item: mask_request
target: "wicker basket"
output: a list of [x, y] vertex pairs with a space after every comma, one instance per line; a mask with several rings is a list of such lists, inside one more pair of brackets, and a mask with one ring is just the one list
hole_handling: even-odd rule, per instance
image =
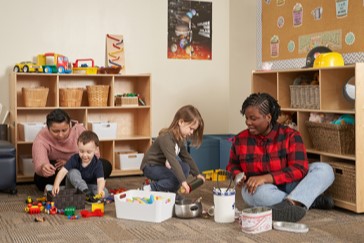
[[89, 106], [107, 106], [108, 97], [109, 91], [109, 85], [94, 85], [92, 86], [86, 86], [88, 95], [88, 100]]
[[319, 89], [319, 85], [290, 85], [291, 107], [294, 108], [315, 109], [319, 109], [320, 105]]
[[335, 199], [353, 203], [356, 203], [356, 184], [355, 166], [356, 165], [342, 162], [328, 162], [333, 168], [335, 176], [335, 179], [332, 185], [327, 189], [326, 193], [330, 195]]
[[321, 123], [306, 121], [306, 126], [308, 130], [314, 148], [321, 151], [339, 154], [347, 154], [351, 155], [355, 154], [355, 126], [347, 124], [343, 125], [337, 125], [333, 124]]
[[83, 91], [85, 90], [82, 88], [62, 88], [59, 90], [60, 100], [60, 106], [65, 107], [77, 107], [81, 106]]
[[46, 104], [49, 91], [49, 88], [43, 87], [39, 87], [35, 88], [22, 88], [22, 91], [23, 99], [25, 107], [45, 107]]
[[115, 106], [127, 106], [131, 107], [138, 106], [138, 97], [122, 97], [116, 96], [115, 99]]

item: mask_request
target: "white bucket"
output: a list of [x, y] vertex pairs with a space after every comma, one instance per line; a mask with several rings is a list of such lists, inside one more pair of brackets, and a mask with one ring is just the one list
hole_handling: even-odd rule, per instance
[[235, 189], [231, 189], [227, 190], [227, 188], [214, 188], [213, 192], [214, 196], [214, 218], [215, 222], [220, 223], [231, 223], [235, 221]]
[[242, 232], [247, 233], [256, 234], [254, 233], [259, 233], [271, 230], [272, 228], [272, 211], [270, 208], [262, 207], [256, 207], [254, 208], [249, 208], [242, 210], [239, 222], [242, 230]]

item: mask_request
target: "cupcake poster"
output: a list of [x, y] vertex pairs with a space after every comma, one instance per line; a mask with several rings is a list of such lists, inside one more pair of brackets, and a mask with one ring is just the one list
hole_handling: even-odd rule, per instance
[[296, 3], [293, 9], [292, 15], [293, 19], [293, 25], [294, 27], [298, 27], [302, 25], [303, 19], [303, 8], [301, 3]]
[[279, 37], [277, 35], [273, 35], [270, 40], [270, 51], [271, 57], [278, 57], [279, 55]]

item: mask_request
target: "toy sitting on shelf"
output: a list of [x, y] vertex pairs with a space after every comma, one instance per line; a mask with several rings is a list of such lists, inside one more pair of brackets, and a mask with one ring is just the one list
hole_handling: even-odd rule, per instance
[[99, 74], [116, 74], [120, 73], [120, 72], [122, 68], [121, 66], [112, 66], [110, 67], [100, 67], [97, 72]]
[[141, 99], [139, 94], [135, 93], [122, 93], [124, 94], [119, 94], [115, 95], [115, 105], [118, 106], [139, 106], [137, 105], [145, 106], [145, 102]]
[[[91, 58], [86, 58], [82, 59], [76, 59], [75, 63], [73, 63], [73, 67], [72, 69], [74, 74], [97, 74], [98, 68], [94, 66], [94, 60]], [[90, 67], [87, 63], [90, 63], [91, 65]], [[80, 64], [81, 62], [81, 66]]]
[[342, 115], [337, 119], [331, 122], [334, 124], [339, 125], [349, 124], [350, 125], [354, 125], [355, 121], [355, 117], [349, 114], [345, 114], [343, 115]]
[[297, 130], [297, 125], [294, 121], [293, 123], [293, 117], [292, 119], [293, 113], [287, 112], [282, 112], [282, 113], [278, 118], [277, 122], [283, 125], [285, 125], [293, 129]]
[[322, 123], [327, 123], [331, 124], [342, 125], [346, 124], [353, 125], [355, 124], [355, 118], [353, 115], [347, 114], [340, 115], [329, 113], [323, 113], [311, 112], [309, 117], [309, 121], [311, 122]]

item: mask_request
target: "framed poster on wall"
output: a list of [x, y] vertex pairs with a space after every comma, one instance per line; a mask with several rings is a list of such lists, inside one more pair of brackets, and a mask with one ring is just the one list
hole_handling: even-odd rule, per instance
[[210, 2], [175, 0], [168, 0], [168, 39], [167, 56], [171, 59], [187, 59], [208, 60], [212, 60], [212, 3]]

